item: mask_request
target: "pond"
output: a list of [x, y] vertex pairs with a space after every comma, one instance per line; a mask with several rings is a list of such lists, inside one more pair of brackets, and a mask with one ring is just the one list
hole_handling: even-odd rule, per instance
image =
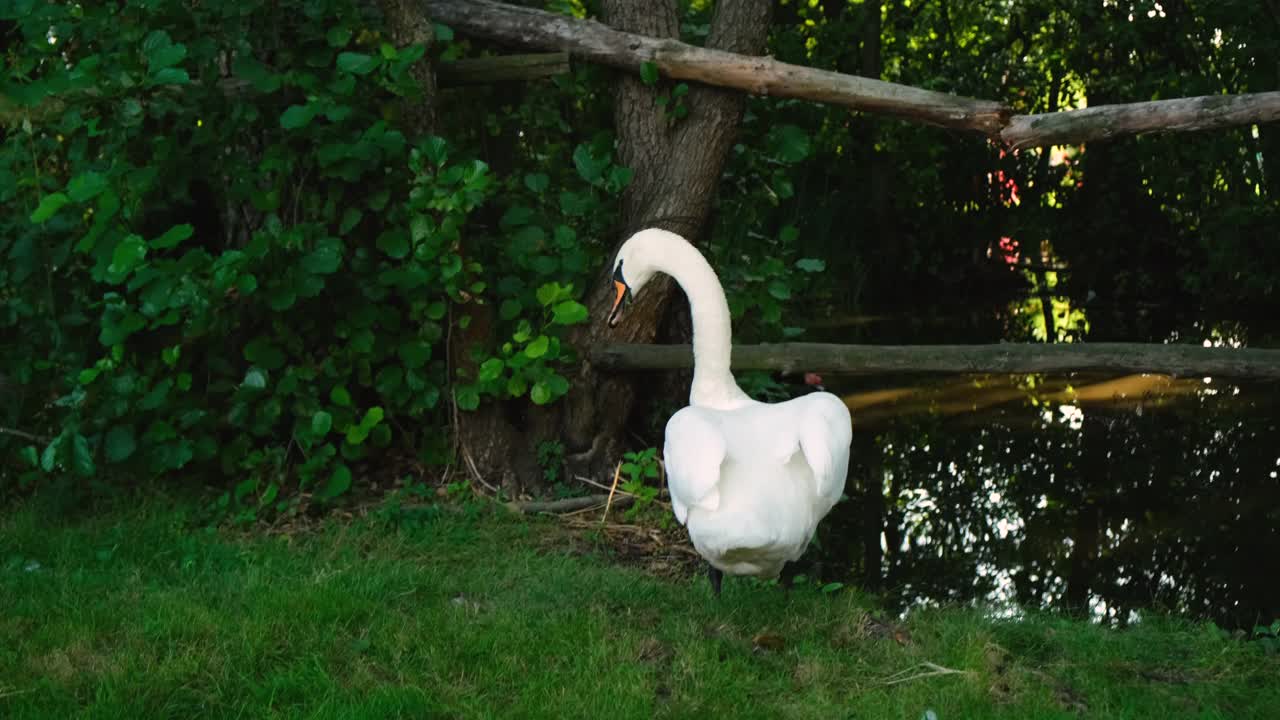
[[[847, 500], [838, 504], [819, 529], [818, 547], [796, 569], [878, 591], [897, 612], [934, 604], [982, 604], [1009, 615], [1028, 607], [1067, 610], [1119, 625], [1133, 622], [1147, 607], [1247, 630], [1280, 617], [1280, 385], [1215, 378], [1173, 378], [1157, 375], [1076, 375], [1069, 377], [1025, 376], [971, 376], [940, 378], [823, 377], [827, 389], [845, 398], [853, 413], [855, 429]], [[858, 333], [857, 342], [923, 342], [897, 327], [897, 333]], [[828, 329], [821, 341], [851, 342]]]

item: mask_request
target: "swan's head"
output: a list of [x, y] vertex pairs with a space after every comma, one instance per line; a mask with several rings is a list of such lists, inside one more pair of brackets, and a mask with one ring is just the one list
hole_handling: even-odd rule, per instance
[[664, 236], [673, 235], [664, 231], [651, 229], [636, 233], [621, 246], [613, 266], [613, 279], [616, 295], [608, 320], [610, 328], [616, 326], [621, 317], [624, 308], [650, 279], [657, 270], [651, 261], [660, 251], [657, 245], [671, 241]]

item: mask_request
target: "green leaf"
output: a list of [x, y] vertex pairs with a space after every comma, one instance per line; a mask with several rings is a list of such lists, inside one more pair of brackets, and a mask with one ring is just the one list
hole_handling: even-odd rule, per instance
[[150, 242], [150, 246], [154, 249], [165, 249], [172, 248], [176, 246], [193, 235], [194, 230], [192, 225], [188, 224], [180, 224], [172, 227], [162, 235], [154, 239]]
[[659, 78], [659, 72], [657, 64], [651, 61], [641, 62], [640, 69], [640, 78], [645, 85], [652, 85], [656, 84]]
[[783, 280], [772, 280], [768, 287], [768, 293], [775, 298], [779, 300], [788, 300], [791, 296], [791, 292], [789, 287]]
[[79, 203], [87, 202], [103, 192], [107, 187], [106, 178], [98, 172], [90, 170], [80, 174], [71, 180], [67, 186], [67, 194], [72, 201]]
[[614, 192], [620, 192], [628, 186], [634, 177], [634, 171], [631, 167], [615, 166], [610, 169], [608, 183], [610, 190]]
[[376, 241], [377, 247], [390, 257], [397, 260], [402, 259], [408, 255], [410, 251], [409, 241], [404, 232], [396, 230], [390, 230], [379, 235]]
[[284, 365], [286, 358], [285, 353], [279, 348], [273, 344], [265, 337], [258, 337], [248, 343], [243, 350], [243, 357], [251, 363], [262, 367], [268, 370], [277, 370]]
[[326, 411], [320, 410], [313, 415], [311, 422], [311, 430], [313, 435], [317, 438], [323, 438], [330, 430], [332, 426], [332, 415]]
[[410, 340], [401, 345], [399, 349], [399, 356], [407, 368], [412, 369], [417, 369], [422, 367], [430, 358], [432, 353], [432, 349], [430, 344], [424, 341], [418, 340]]
[[454, 33], [452, 29], [444, 24], [434, 23], [434, 29], [435, 39], [439, 42], [444, 43], [451, 42], [454, 38]]
[[61, 192], [57, 192], [44, 196], [37, 208], [30, 216], [31, 222], [38, 223], [43, 223], [53, 216], [57, 211], [69, 202], [69, 198]]
[[254, 390], [265, 390], [267, 386], [267, 375], [261, 368], [253, 367], [248, 370], [245, 375], [242, 384], [243, 387]]
[[481, 381], [491, 381], [497, 379], [505, 368], [505, 364], [501, 358], [490, 358], [483, 363], [480, 367], [478, 378]]
[[550, 282], [542, 285], [538, 288], [535, 294], [538, 301], [542, 306], [547, 307], [551, 306], [558, 301], [566, 299], [570, 296], [570, 290], [556, 282]]
[[108, 347], [118, 345], [124, 342], [129, 336], [145, 327], [146, 319], [141, 315], [133, 311], [112, 308], [103, 314], [99, 339], [100, 343]]
[[555, 397], [562, 396], [568, 392], [570, 385], [568, 380], [559, 374], [553, 373], [543, 378]]
[[552, 400], [552, 392], [545, 382], [540, 381], [534, 384], [530, 392], [530, 398], [536, 405], [544, 405], [548, 403]]
[[521, 375], [514, 375], [508, 380], [507, 387], [508, 393], [513, 397], [520, 397], [528, 390], [527, 382]]
[[315, 249], [301, 260], [301, 267], [309, 273], [317, 275], [324, 275], [334, 273], [342, 264], [343, 244], [338, 238], [326, 237], [317, 242]]
[[573, 161], [580, 176], [589, 183], [596, 185], [602, 183], [602, 174], [610, 162], [608, 157], [599, 158], [594, 156], [588, 146], [584, 144], [579, 144], [573, 154]]
[[561, 325], [570, 325], [580, 323], [584, 321], [588, 318], [588, 310], [585, 305], [572, 300], [568, 300], [556, 305], [553, 311], [553, 323]]
[[344, 464], [339, 464], [334, 470], [327, 484], [320, 494], [323, 499], [330, 500], [342, 495], [348, 491], [352, 484], [352, 474], [348, 467]]
[[542, 193], [549, 187], [550, 179], [546, 174], [540, 173], [524, 175], [524, 183], [527, 188], [534, 193]]
[[375, 388], [381, 396], [389, 398], [401, 398], [400, 391], [404, 382], [404, 371], [399, 365], [392, 365], [384, 368], [379, 372], [376, 379]]
[[545, 335], [540, 335], [527, 345], [524, 351], [525, 355], [532, 359], [536, 359], [545, 355], [549, 348], [549, 338]]
[[238, 77], [248, 81], [260, 92], [276, 92], [280, 87], [282, 79], [250, 54], [239, 52], [233, 64], [233, 73]]
[[574, 217], [586, 215], [593, 205], [593, 199], [587, 194], [574, 192], [566, 190], [560, 193], [559, 197], [560, 211], [566, 215]]
[[298, 129], [304, 127], [310, 123], [316, 114], [316, 109], [309, 105], [292, 105], [281, 115], [280, 122], [281, 127], [287, 130]]
[[500, 306], [500, 317], [504, 320], [511, 320], [518, 316], [522, 312], [523, 307], [519, 300], [512, 299], [505, 299]]
[[346, 438], [347, 442], [353, 445], [360, 445], [366, 440], [369, 434], [384, 418], [384, 412], [382, 408], [374, 406], [367, 411], [359, 424], [348, 427], [346, 433]]
[[362, 76], [374, 71], [380, 62], [379, 58], [366, 54], [350, 52], [343, 52], [338, 55], [337, 62], [337, 68], [342, 71]]
[[337, 48], [345, 46], [349, 41], [352, 35], [352, 31], [349, 28], [341, 26], [337, 26], [328, 30], [326, 34], [326, 41], [329, 46]]
[[40, 461], [40, 466], [42, 470], [48, 473], [52, 472], [57, 468], [58, 458], [61, 452], [61, 446], [64, 441], [65, 435], [60, 435], [52, 440], [46, 447], [41, 454]]
[[96, 467], [88, 441], [83, 435], [77, 433], [73, 435], [72, 452], [72, 468], [75, 473], [83, 477], [92, 477], [96, 471]]
[[352, 404], [352, 399], [347, 389], [342, 385], [337, 385], [331, 390], [330, 397], [330, 401], [335, 405], [342, 407], [350, 407]]
[[182, 61], [187, 56], [187, 47], [182, 43], [158, 45], [146, 53], [150, 73], [156, 74], [159, 70], [172, 67]]
[[795, 266], [802, 271], [809, 273], [815, 273], [824, 271], [826, 267], [824, 260], [813, 258], [802, 258], [796, 261]]
[[136, 449], [135, 428], [131, 425], [114, 426], [106, 435], [104, 442], [106, 461], [114, 463], [121, 462], [132, 456]]
[[152, 82], [157, 85], [184, 85], [190, 83], [190, 77], [188, 71], [182, 68], [171, 68], [162, 69], [152, 75]]
[[479, 391], [473, 386], [464, 386], [457, 389], [456, 394], [456, 401], [459, 408], [463, 410], [472, 411], [478, 409], [480, 402]]
[[108, 275], [118, 281], [122, 280], [145, 259], [147, 251], [147, 245], [142, 238], [136, 235], [129, 235], [118, 243], [112, 254], [112, 261], [107, 269]]
[[339, 229], [340, 234], [345, 235], [351, 231], [360, 221], [363, 214], [360, 209], [353, 207], [349, 207], [344, 212]]
[[810, 154], [810, 141], [806, 131], [794, 125], [780, 125], [775, 127], [769, 132], [768, 143], [771, 153], [783, 162], [794, 163], [805, 159]]

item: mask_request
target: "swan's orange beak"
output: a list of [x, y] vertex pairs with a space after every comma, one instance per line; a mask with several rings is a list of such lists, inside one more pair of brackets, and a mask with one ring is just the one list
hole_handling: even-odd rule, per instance
[[610, 328], [616, 327], [621, 316], [621, 312], [629, 291], [629, 289], [623, 280], [614, 279], [615, 284], [616, 296], [608, 320], [608, 324]]

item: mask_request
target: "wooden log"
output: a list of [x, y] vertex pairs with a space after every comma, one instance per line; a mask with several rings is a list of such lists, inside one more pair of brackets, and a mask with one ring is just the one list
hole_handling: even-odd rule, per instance
[[569, 53], [564, 52], [525, 54], [461, 59], [453, 62], [441, 63], [438, 67], [438, 77], [441, 87], [451, 87], [531, 80], [567, 73], [570, 69]]
[[811, 100], [938, 126], [976, 131], [1016, 149], [1087, 141], [1147, 132], [1178, 132], [1248, 125], [1280, 120], [1280, 92], [1207, 96], [1104, 106], [1044, 114], [1016, 115], [1003, 103], [948, 94], [856, 76], [779, 62], [769, 57], [754, 57], [697, 47], [669, 39], [657, 39], [618, 31], [601, 23], [488, 0], [423, 0], [423, 6], [432, 19], [467, 34], [528, 47], [565, 50], [586, 60], [637, 72], [643, 63], [652, 63], [667, 77], [732, 88], [754, 94]]
[[1037, 115], [1017, 115], [1010, 118], [1008, 126], [1001, 130], [1000, 137], [1012, 149], [1088, 141], [1149, 132], [1177, 132], [1231, 127], [1280, 120], [1280, 91], [1253, 94], [1205, 96], [1104, 106]]
[[487, 0], [425, 0], [423, 7], [433, 20], [469, 35], [544, 49], [562, 49], [586, 60], [638, 72], [642, 63], [652, 62], [667, 77], [733, 88], [755, 94], [815, 100], [947, 127], [972, 129], [995, 135], [1004, 124], [1010, 111], [1001, 104], [780, 62], [768, 57], [749, 56], [698, 47], [669, 39], [657, 39], [619, 31], [601, 23]]
[[[1280, 350], [1248, 348], [1207, 348], [1198, 346], [1131, 343], [1021, 344], [888, 346], [809, 343], [738, 345], [732, 350], [732, 367], [737, 370], [773, 370], [791, 373], [826, 372], [854, 375], [977, 373], [1065, 373], [1081, 371], [1103, 371], [1123, 373], [1151, 373], [1190, 377], [1215, 376], [1274, 380], [1280, 378]], [[692, 367], [692, 354], [690, 345], [613, 344], [596, 350], [590, 361], [605, 370], [654, 370]]]

